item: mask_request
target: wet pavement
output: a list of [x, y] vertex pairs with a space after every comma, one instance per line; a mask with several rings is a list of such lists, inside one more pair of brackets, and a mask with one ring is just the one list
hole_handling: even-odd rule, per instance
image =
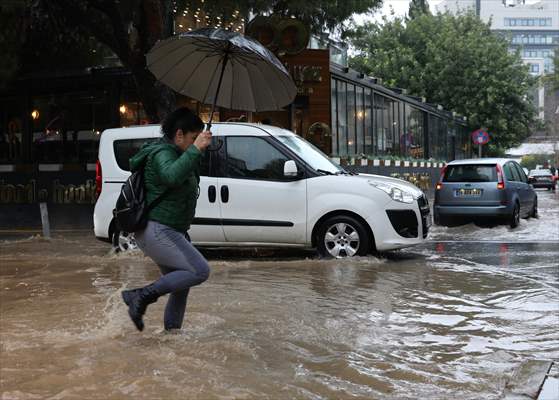
[[191, 291], [184, 330], [170, 334], [162, 331], [163, 298], [148, 309], [145, 332], [135, 332], [120, 298], [121, 289], [143, 285], [158, 276], [156, 267], [139, 253], [111, 255], [106, 244], [94, 240], [92, 236], [67, 235], [48, 240], [37, 237], [0, 241], [0, 399], [284, 399], [419, 399], [499, 399], [514, 370], [526, 359], [559, 360], [559, 197], [539, 190], [541, 219], [522, 220], [520, 228], [463, 226], [450, 228], [434, 227], [430, 243], [384, 256], [344, 260], [318, 260], [309, 253], [283, 255], [266, 253], [253, 257], [210, 251], [212, 275], [204, 285]]

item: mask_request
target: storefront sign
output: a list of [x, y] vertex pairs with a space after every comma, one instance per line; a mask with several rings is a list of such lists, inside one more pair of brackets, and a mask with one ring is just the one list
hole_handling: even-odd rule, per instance
[[309, 95], [313, 93], [313, 88], [308, 86], [310, 84], [316, 84], [322, 82], [322, 73], [323, 69], [321, 66], [303, 65], [296, 65], [298, 64], [291, 65], [288, 63], [284, 63], [294, 81], [298, 89], [298, 94], [303, 95]]

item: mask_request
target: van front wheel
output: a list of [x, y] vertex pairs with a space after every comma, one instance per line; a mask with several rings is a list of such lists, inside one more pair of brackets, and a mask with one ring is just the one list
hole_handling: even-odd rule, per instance
[[135, 250], [137, 248], [137, 244], [134, 235], [134, 233], [130, 233], [116, 230], [113, 234], [112, 238], [112, 242], [115, 252], [123, 252], [131, 250]]
[[317, 246], [319, 255], [323, 257], [332, 258], [346, 258], [356, 256], [364, 256], [369, 252], [371, 245], [371, 239], [366, 229], [361, 222], [349, 216], [334, 216], [323, 222], [318, 231]]

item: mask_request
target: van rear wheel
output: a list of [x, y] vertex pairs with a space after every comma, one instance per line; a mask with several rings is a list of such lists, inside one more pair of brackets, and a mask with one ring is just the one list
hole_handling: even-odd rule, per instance
[[123, 252], [137, 249], [137, 244], [134, 235], [134, 233], [130, 233], [116, 230], [113, 234], [112, 239], [112, 244], [115, 252]]
[[332, 217], [323, 222], [318, 231], [317, 246], [319, 255], [328, 258], [347, 258], [355, 256], [363, 256], [367, 255], [371, 247], [372, 238], [370, 238], [366, 228], [361, 222], [354, 218], [349, 216], [340, 215]]

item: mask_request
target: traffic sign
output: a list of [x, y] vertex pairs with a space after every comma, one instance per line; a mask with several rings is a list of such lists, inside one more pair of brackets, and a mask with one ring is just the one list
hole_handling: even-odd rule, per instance
[[472, 140], [474, 144], [483, 145], [489, 142], [490, 138], [488, 132], [482, 129], [479, 129], [471, 133]]

